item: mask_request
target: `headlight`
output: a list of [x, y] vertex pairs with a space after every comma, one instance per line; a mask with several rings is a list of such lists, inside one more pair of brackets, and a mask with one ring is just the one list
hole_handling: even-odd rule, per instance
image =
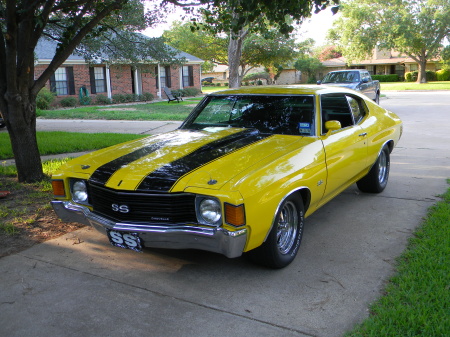
[[210, 225], [220, 225], [221, 218], [222, 218], [220, 202], [216, 199], [208, 198], [199, 198], [197, 204], [197, 216], [200, 223]]
[[72, 185], [72, 198], [74, 202], [81, 203], [87, 203], [88, 199], [88, 194], [86, 182], [83, 180], [76, 180]]

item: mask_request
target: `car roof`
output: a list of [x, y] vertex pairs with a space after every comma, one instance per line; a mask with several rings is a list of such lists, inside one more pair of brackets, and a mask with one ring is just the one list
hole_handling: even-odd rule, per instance
[[319, 95], [337, 93], [350, 93], [354, 94], [358, 92], [353, 90], [341, 87], [329, 87], [325, 85], [281, 85], [277, 86], [265, 86], [243, 87], [234, 89], [230, 89], [218, 91], [210, 94], [211, 96], [220, 95], [246, 94], [287, 95]]
[[358, 72], [367, 71], [366, 69], [349, 69], [345, 70], [340, 70], [330, 71], [330, 73], [333, 72], [333, 73], [342, 72], [349, 72], [354, 71]]

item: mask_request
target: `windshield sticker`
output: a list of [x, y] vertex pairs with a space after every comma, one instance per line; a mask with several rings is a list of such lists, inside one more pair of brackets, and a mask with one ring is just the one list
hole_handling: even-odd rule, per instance
[[304, 134], [310, 134], [311, 130], [311, 123], [307, 123], [303, 122], [298, 124], [299, 132], [299, 133]]

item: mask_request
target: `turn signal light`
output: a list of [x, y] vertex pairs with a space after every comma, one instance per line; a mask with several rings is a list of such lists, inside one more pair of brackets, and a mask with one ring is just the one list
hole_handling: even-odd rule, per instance
[[244, 205], [242, 204], [237, 206], [230, 204], [226, 203], [224, 204], [225, 212], [225, 221], [226, 223], [236, 227], [244, 226], [245, 224], [245, 212]]
[[65, 195], [64, 181], [62, 180], [52, 180], [52, 185], [54, 196], [61, 197], [65, 197], [66, 193]]

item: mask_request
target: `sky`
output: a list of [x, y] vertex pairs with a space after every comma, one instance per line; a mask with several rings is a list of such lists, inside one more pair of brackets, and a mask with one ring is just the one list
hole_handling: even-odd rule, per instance
[[[299, 33], [296, 38], [300, 41], [309, 38], [313, 38], [316, 42], [315, 46], [321, 46], [326, 44], [326, 38], [327, 31], [331, 28], [333, 23], [339, 14], [333, 16], [330, 9], [327, 9], [316, 14], [312, 14], [311, 18], [306, 19], [299, 30]], [[164, 31], [170, 29], [171, 24], [173, 21], [180, 20], [182, 11], [180, 10], [172, 13], [167, 16], [167, 22], [164, 24], [160, 24], [154, 28], [148, 29], [142, 33], [151, 37], [160, 37]]]

